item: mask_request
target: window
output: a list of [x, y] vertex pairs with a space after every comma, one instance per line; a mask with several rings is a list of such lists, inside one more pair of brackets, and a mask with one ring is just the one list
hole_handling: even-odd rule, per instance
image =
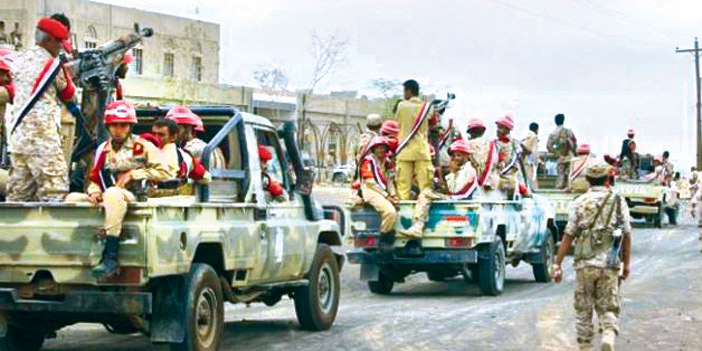
[[266, 170], [268, 174], [271, 178], [285, 187], [290, 183], [285, 175], [286, 169], [280, 144], [276, 134], [272, 131], [257, 129], [256, 131], [257, 141], [257, 145], [263, 145], [269, 147], [273, 157], [268, 163]]
[[200, 82], [202, 79], [202, 58], [199, 56], [193, 56], [192, 58], [191, 75], [192, 73], [191, 78], [193, 81]]
[[139, 48], [134, 48], [132, 54], [133, 52], [134, 60], [133, 65], [133, 69], [136, 74], [141, 75], [143, 74], [143, 49]]
[[88, 26], [86, 34], [84, 46], [87, 49], [97, 48], [97, 33], [96, 29], [92, 26]]
[[166, 53], [164, 54], [163, 75], [169, 77], [173, 77], [174, 73], [174, 54], [172, 53]]

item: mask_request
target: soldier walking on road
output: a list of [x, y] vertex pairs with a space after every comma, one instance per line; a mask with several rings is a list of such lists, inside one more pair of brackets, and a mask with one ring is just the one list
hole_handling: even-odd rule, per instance
[[[26, 110], [21, 120], [17, 114], [23, 111], [18, 111], [7, 126], [10, 130], [9, 149], [11, 156], [11, 166], [7, 197], [9, 201], [62, 201], [68, 190], [68, 170], [63, 151], [60, 132], [62, 102], [73, 98], [75, 88], [67, 71], [62, 68], [53, 80], [48, 82], [52, 86], [38, 97], [35, 104]], [[11, 66], [14, 82], [16, 86], [14, 101], [15, 106], [23, 106], [33, 95], [41, 82], [47, 82], [49, 67], [61, 50], [62, 42], [69, 39], [68, 19], [61, 15], [55, 15], [54, 18], [45, 17], [38, 22], [36, 32], [36, 45], [18, 55]]]
[[419, 84], [414, 80], [408, 80], [403, 83], [405, 100], [399, 103], [395, 118], [399, 126], [399, 133], [398, 137], [399, 143], [396, 157], [397, 169], [397, 191], [400, 200], [410, 200], [411, 194], [412, 180], [414, 176], [419, 186], [419, 192], [431, 188], [434, 174], [428, 138], [428, 133], [430, 125], [430, 118], [434, 115], [430, 104], [419, 99]]
[[566, 189], [569, 176], [570, 164], [571, 157], [575, 156], [575, 152], [577, 147], [577, 142], [573, 133], [570, 129], [563, 126], [565, 118], [563, 114], [557, 114], [554, 119], [555, 119], [556, 128], [549, 136], [547, 144], [547, 150], [558, 158], [557, 173], [557, 189]]
[[620, 280], [626, 279], [630, 275], [631, 229], [628, 207], [625, 198], [611, 189], [605, 187], [610, 166], [602, 161], [587, 167], [586, 176], [591, 186], [588, 192], [577, 198], [573, 204], [566, 229], [553, 268], [553, 278], [558, 283], [562, 278], [561, 263], [573, 245], [574, 266], [576, 273], [576, 285], [574, 299], [574, 306], [576, 313], [577, 340], [581, 351], [591, 351], [595, 332], [593, 321], [593, 309], [597, 314], [602, 330], [602, 351], [613, 351], [615, 339], [619, 333], [618, 318], [620, 311], [620, 297], [619, 290]]

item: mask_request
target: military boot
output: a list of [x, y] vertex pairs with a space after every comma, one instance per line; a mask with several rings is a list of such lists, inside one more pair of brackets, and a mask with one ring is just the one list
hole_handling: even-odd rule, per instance
[[608, 329], [603, 332], [602, 336], [601, 349], [603, 351], [614, 351], [614, 345], [616, 337], [616, 334], [614, 330]]
[[92, 276], [99, 281], [109, 277], [115, 274], [119, 271], [119, 267], [117, 259], [118, 257], [119, 239], [116, 237], [107, 237], [105, 243], [104, 249], [102, 254], [102, 258], [99, 265], [94, 268], [91, 272]]
[[394, 252], [395, 236], [395, 231], [393, 230], [386, 233], [381, 233], [378, 243], [378, 252], [388, 254]]
[[411, 226], [409, 229], [400, 232], [400, 234], [408, 238], [421, 239], [423, 234], [424, 228], [424, 224], [426, 224], [422, 221], [415, 221]]

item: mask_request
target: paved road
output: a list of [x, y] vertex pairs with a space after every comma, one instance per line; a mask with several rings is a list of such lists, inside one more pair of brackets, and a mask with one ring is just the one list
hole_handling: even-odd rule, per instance
[[[221, 350], [481, 350], [576, 350], [572, 301], [574, 274], [566, 260], [565, 281], [560, 284], [538, 284], [533, 281], [530, 265], [524, 264], [508, 270], [504, 295], [497, 297], [481, 297], [476, 285], [467, 285], [460, 279], [442, 283], [429, 282], [424, 274], [410, 277], [407, 283], [398, 285], [390, 296], [377, 296], [368, 291], [366, 285], [358, 280], [358, 266], [344, 266], [340, 312], [335, 325], [328, 332], [314, 333], [300, 331], [296, 321], [292, 302], [286, 299], [272, 309], [262, 306], [228, 306], [226, 313], [226, 330]], [[700, 271], [702, 260], [697, 241], [698, 229], [689, 224], [659, 230], [638, 226], [634, 229], [632, 277], [623, 284], [624, 306], [621, 323], [622, 334], [618, 341], [618, 350], [700, 350], [702, 343], [702, 281]], [[168, 350], [168, 347], [151, 345], [146, 338], [139, 336], [117, 336], [107, 333], [102, 327], [84, 324], [59, 331], [57, 339], [46, 341], [45, 350], [96, 350], [105, 351]]]

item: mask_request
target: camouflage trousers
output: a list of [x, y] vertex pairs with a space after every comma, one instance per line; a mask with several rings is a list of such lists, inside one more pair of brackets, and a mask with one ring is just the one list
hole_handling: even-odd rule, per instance
[[591, 346], [595, 333], [595, 328], [593, 322], [593, 310], [597, 313], [600, 325], [603, 330], [612, 330], [617, 334], [619, 333], [618, 324], [618, 320], [620, 309], [620, 303], [618, 274], [618, 270], [588, 266], [576, 270], [576, 285], [574, 299], [574, 306], [576, 313], [576, 321], [577, 341], [582, 346]]
[[414, 209], [413, 218], [413, 223], [418, 222], [426, 222], [429, 216], [430, 208], [433, 201], [445, 200], [449, 199], [449, 196], [438, 192], [432, 189], [425, 189], [419, 195]]
[[[121, 233], [124, 219], [126, 214], [129, 202], [135, 201], [135, 195], [129, 191], [118, 187], [109, 187], [103, 194], [103, 203], [105, 210], [105, 231], [107, 236], [115, 237], [119, 237]], [[66, 198], [65, 202], [87, 202], [89, 197], [87, 194], [81, 193], [70, 193]]]
[[397, 212], [394, 206], [387, 198], [377, 191], [365, 186], [361, 188], [364, 202], [370, 205], [380, 213], [381, 219], [380, 230], [381, 234], [386, 233], [394, 229], [398, 217]]
[[413, 177], [416, 181], [419, 187], [419, 191], [421, 192], [425, 189], [431, 188], [433, 181], [434, 169], [431, 160], [423, 160], [409, 161], [397, 160], [397, 171], [396, 180], [398, 196], [400, 200], [410, 200]]
[[570, 173], [570, 162], [563, 160], [559, 160], [557, 164], [557, 183], [556, 185], [557, 189], [564, 189], [568, 186], [568, 182]]
[[7, 201], [29, 202], [29, 201], [52, 202], [62, 202], [68, 190], [68, 170], [64, 155], [60, 150], [53, 153], [49, 152], [42, 154], [20, 154], [16, 153], [11, 155], [11, 165], [9, 176], [7, 191]]

